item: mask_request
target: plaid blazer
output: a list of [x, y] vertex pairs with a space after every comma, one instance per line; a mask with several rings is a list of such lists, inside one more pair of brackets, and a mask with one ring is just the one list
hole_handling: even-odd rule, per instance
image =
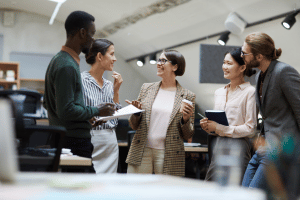
[[[170, 119], [165, 141], [165, 150], [163, 170], [163, 174], [181, 176], [185, 176], [185, 162], [184, 139], [186, 140], [192, 137], [194, 133], [194, 113], [186, 124], [182, 124], [182, 114], [180, 111], [181, 102], [184, 98], [193, 102], [193, 106], [195, 107], [195, 94], [188, 90], [181, 87], [181, 86], [176, 80], [177, 84], [177, 88], [175, 98], [174, 105]], [[140, 116], [132, 115], [129, 120], [129, 123], [132, 129], [136, 130], [135, 134], [130, 147], [126, 161], [126, 163], [133, 165], [141, 165], [141, 161], [143, 156], [144, 149], [146, 145], [147, 140], [147, 136], [149, 128], [152, 106], [161, 84], [161, 82], [157, 82], [153, 83], [145, 83], [142, 87], [139, 96], [137, 100], [142, 103], [142, 109], [145, 110]]]

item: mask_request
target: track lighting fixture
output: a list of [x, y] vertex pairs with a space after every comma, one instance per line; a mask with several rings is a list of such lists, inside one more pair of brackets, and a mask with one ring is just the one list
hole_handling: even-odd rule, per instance
[[150, 54], [150, 59], [149, 60], [150, 64], [156, 64], [156, 53], [155, 53], [151, 55]]
[[141, 58], [137, 59], [137, 64], [140, 68], [141, 67], [145, 64], [145, 57], [139, 57]]
[[229, 31], [224, 33], [220, 36], [220, 37], [217, 42], [221, 45], [224, 46], [225, 46], [229, 38], [230, 31], [229, 33]]
[[288, 30], [292, 28], [292, 27], [295, 23], [296, 21], [295, 16], [300, 12], [298, 11], [295, 12], [287, 16], [282, 22], [283, 23], [281, 23], [284, 28]]

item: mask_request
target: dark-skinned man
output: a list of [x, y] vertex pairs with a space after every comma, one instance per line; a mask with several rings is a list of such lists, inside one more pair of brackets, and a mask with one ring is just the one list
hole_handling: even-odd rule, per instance
[[115, 105], [110, 103], [101, 104], [96, 107], [85, 106], [83, 97], [79, 64], [80, 63], [79, 54], [82, 52], [87, 54], [91, 45], [94, 40], [95, 29], [94, 18], [92, 15], [82, 11], [73, 11], [67, 18], [65, 22], [65, 27], [67, 35], [67, 41], [60, 51], [53, 57], [46, 71], [45, 82], [44, 106], [48, 112], [49, 121], [50, 125], [62, 126], [68, 129], [63, 147], [71, 149], [73, 154], [90, 158], [93, 150], [90, 133], [91, 123], [88, 121], [93, 121], [94, 116], [112, 116], [115, 110]]

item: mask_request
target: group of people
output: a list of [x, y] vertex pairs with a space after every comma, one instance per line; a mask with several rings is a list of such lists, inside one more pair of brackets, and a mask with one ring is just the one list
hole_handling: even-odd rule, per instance
[[[229, 144], [238, 143], [242, 146], [243, 179], [242, 186], [264, 188], [267, 184], [265, 174], [268, 164], [267, 152], [280, 142], [283, 135], [288, 132], [299, 135], [300, 119], [300, 75], [293, 67], [277, 60], [281, 54], [281, 49], [276, 49], [274, 42], [271, 37], [263, 33], [252, 33], [246, 37], [243, 46], [225, 54], [223, 65], [224, 78], [229, 79], [230, 83], [215, 91], [215, 104], [214, 109], [225, 111], [230, 126], [225, 126], [205, 118], [200, 121], [201, 128], [209, 134], [217, 136], [216, 145], [223, 143]], [[119, 101], [119, 90], [123, 80], [121, 75], [113, 70], [116, 59], [114, 45], [111, 41], [104, 39], [94, 39], [95, 29], [94, 16], [82, 11], [75, 11], [70, 14], [64, 23], [67, 34], [67, 41], [58, 54], [54, 56], [49, 65], [46, 73], [45, 82], [44, 106], [48, 111], [49, 121], [51, 125], [65, 126], [67, 130], [64, 147], [72, 150], [73, 154], [86, 157], [93, 158], [93, 168], [96, 173], [113, 173], [117, 171], [118, 159], [118, 147], [115, 130], [118, 123], [116, 119], [105, 121], [98, 120], [98, 116], [109, 116], [122, 107]], [[144, 112], [133, 114], [129, 120], [130, 126], [136, 131], [130, 147], [126, 161], [128, 165], [127, 173], [150, 173], [184, 176], [185, 168], [185, 160], [184, 141], [192, 138], [194, 131], [194, 120], [195, 94], [181, 86], [175, 76], [182, 76], [185, 71], [185, 60], [182, 54], [174, 50], [164, 50], [157, 61], [157, 74], [162, 80], [158, 82], [143, 84], [137, 99], [125, 102], [143, 110]], [[256, 133], [258, 110], [263, 119], [260, 137], [255, 141], [262, 141], [252, 157], [251, 153], [252, 145], [250, 140]], [[79, 55], [82, 51], [86, 55], [86, 62], [91, 65], [91, 70], [80, 73], [79, 66]], [[260, 70], [256, 77], [256, 89], [243, 78], [255, 74], [254, 67]], [[206, 180], [211, 180], [215, 171], [214, 153], [207, 173]], [[113, 83], [103, 77], [104, 71], [113, 71]], [[180, 109], [183, 99], [190, 101], [192, 105], [186, 104]]]

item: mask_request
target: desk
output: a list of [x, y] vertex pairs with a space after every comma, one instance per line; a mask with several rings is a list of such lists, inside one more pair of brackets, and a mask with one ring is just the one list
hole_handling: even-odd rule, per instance
[[92, 164], [92, 160], [91, 158], [87, 158], [78, 156], [61, 156], [59, 165], [62, 166], [91, 166]]
[[75, 169], [76, 170], [80, 172], [90, 172], [92, 164], [92, 160], [91, 158], [87, 158], [74, 155], [72, 156], [68, 156], [64, 155], [60, 157], [59, 169], [60, 167], [61, 172], [70, 172], [70, 169], [73, 173]]
[[75, 174], [53, 173], [20, 173], [17, 177], [16, 184], [2, 184], [0, 188], [0, 193], [1, 199], [12, 200], [26, 199], [30, 200], [45, 199], [43, 200], [58, 199], [72, 200], [83, 199], [107, 199], [111, 200], [116, 199], [121, 200], [126, 199], [161, 200], [159, 199], [168, 200], [180, 199], [199, 200], [213, 200], [217, 199], [228, 200], [265, 200], [265, 194], [261, 191], [257, 189], [250, 189], [239, 187], [221, 187], [214, 183], [206, 182], [185, 178], [181, 178], [172, 176], [156, 175], [119, 174], [103, 174], [99, 175], [91, 174]]

